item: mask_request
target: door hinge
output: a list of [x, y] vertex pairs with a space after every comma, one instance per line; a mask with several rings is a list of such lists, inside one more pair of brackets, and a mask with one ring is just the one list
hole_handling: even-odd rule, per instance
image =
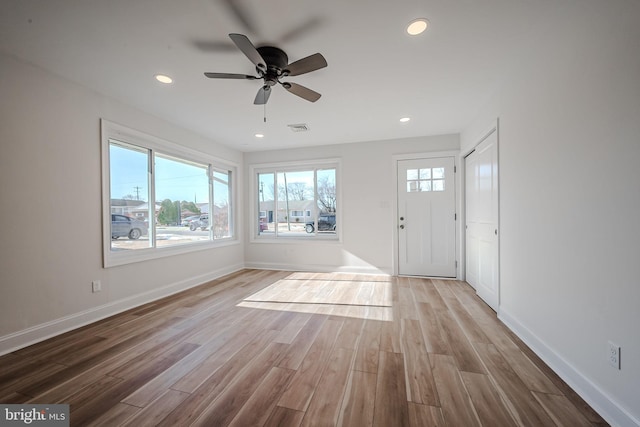
[[456, 259], [455, 263], [455, 267], [457, 270], [458, 266], [458, 262]]
[[457, 168], [454, 164], [454, 173], [456, 173], [457, 169]]
[[457, 221], [457, 213], [454, 213], [454, 221]]

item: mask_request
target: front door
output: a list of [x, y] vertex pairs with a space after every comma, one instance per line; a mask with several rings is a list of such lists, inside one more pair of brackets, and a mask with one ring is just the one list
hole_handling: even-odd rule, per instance
[[487, 138], [483, 140], [465, 160], [465, 172], [466, 264], [466, 281], [474, 287], [478, 295], [491, 307], [497, 312], [499, 301], [499, 284], [498, 265], [499, 261], [498, 210], [498, 148], [497, 133], [495, 129]]
[[404, 160], [398, 160], [397, 192], [398, 196], [398, 274], [405, 275], [442, 277], [456, 277], [455, 250], [455, 202], [454, 157], [448, 157]]

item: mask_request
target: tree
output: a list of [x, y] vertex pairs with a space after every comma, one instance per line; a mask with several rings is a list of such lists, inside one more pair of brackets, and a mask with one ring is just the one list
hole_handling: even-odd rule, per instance
[[218, 205], [215, 205], [213, 219], [210, 215], [210, 221], [212, 225], [212, 229], [214, 233], [215, 238], [229, 237], [229, 206], [226, 201]]
[[181, 210], [187, 210], [194, 213], [195, 214], [201, 214], [201, 211], [195, 203], [193, 202], [182, 201], [181, 204]]
[[158, 222], [161, 224], [177, 224], [180, 216], [179, 201], [172, 202], [169, 198], [162, 201], [160, 209], [158, 215]]
[[294, 182], [288, 184], [288, 193], [291, 200], [297, 200], [302, 201], [307, 200], [307, 196], [309, 192], [305, 183], [303, 182]]
[[317, 190], [318, 200], [318, 204], [322, 212], [336, 212], [336, 189], [335, 182], [328, 177], [330, 176], [323, 176], [318, 178], [318, 186]]
[[261, 187], [265, 193], [263, 193], [264, 199], [267, 200], [275, 200], [275, 186], [272, 181], [265, 186], [267, 187]]

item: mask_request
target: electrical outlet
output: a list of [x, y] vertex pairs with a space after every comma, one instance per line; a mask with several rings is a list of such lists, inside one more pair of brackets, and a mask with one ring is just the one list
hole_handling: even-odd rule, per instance
[[99, 280], [96, 280], [92, 281], [92, 292], [95, 293], [100, 292], [101, 290], [101, 281]]
[[621, 347], [612, 342], [608, 342], [608, 358], [609, 364], [617, 369], [621, 369], [620, 356]]

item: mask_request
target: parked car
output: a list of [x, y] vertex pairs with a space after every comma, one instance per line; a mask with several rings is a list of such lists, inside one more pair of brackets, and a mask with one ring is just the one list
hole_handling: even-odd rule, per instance
[[190, 216], [185, 218], [181, 220], [181, 224], [184, 226], [188, 227], [194, 220], [198, 220], [200, 216], [198, 215], [193, 215], [195, 216]]
[[[336, 231], [336, 218], [335, 214], [321, 214], [318, 218], [317, 222], [318, 224], [318, 231]], [[305, 223], [305, 229], [307, 233], [313, 233], [315, 229], [315, 225], [313, 221]]]
[[115, 214], [111, 214], [111, 236], [114, 240], [125, 236], [132, 240], [135, 240], [148, 233], [146, 222], [123, 215]]
[[196, 220], [194, 220], [190, 222], [189, 227], [191, 231], [195, 231], [199, 227], [202, 231], [206, 230], [209, 225], [209, 221], [208, 214], [203, 214]]

